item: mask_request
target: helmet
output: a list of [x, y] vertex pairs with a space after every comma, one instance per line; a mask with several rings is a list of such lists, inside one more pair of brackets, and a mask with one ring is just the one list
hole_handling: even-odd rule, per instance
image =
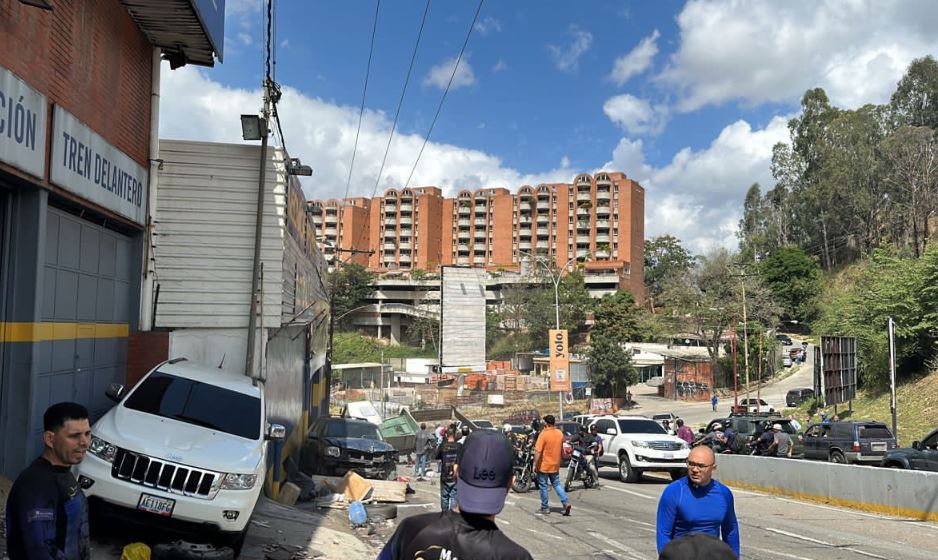
[[531, 427], [533, 430], [537, 430], [540, 428], [540, 424], [538, 420], [536, 419], [531, 421]]
[[512, 429], [512, 425], [505, 423], [502, 428], [503, 432], [503, 433], [507, 434], [511, 433]]
[[712, 429], [715, 430], [720, 430], [722, 429], [722, 425], [719, 423], [717, 423], [713, 425]]
[[470, 431], [470, 429], [468, 425], [465, 425], [461, 427], [461, 431], [462, 435], [467, 436], [469, 435]]
[[579, 431], [582, 432], [587, 432], [588, 429], [587, 426], [581, 424], [579, 427]]
[[597, 424], [593, 424], [589, 426], [589, 430], [592, 434], [593, 433], [597, 432]]

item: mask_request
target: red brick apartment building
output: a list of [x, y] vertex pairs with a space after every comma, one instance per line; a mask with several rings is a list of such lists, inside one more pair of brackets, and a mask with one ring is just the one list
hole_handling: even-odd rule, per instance
[[519, 271], [522, 261], [532, 258], [545, 258], [559, 267], [580, 263], [588, 273], [618, 275], [621, 288], [628, 289], [641, 301], [643, 292], [644, 188], [621, 172], [600, 172], [594, 175], [578, 174], [572, 182], [521, 187], [514, 195], [506, 188], [484, 188], [473, 191], [462, 190], [454, 197], [445, 197], [438, 187], [389, 189], [381, 197], [309, 202], [322, 240], [344, 249], [373, 250], [373, 254], [354, 254], [342, 259], [359, 263], [378, 273], [415, 270], [436, 271], [442, 265], [464, 265], [496, 270]]

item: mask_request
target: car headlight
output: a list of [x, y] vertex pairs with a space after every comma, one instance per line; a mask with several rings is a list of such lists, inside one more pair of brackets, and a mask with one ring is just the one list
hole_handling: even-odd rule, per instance
[[651, 447], [648, 442], [639, 440], [631, 440], [630, 442], [632, 446], [642, 448], [649, 448]]
[[247, 490], [253, 488], [257, 480], [257, 475], [253, 474], [244, 474], [228, 473], [225, 476], [221, 486], [222, 489], [235, 490]]
[[333, 446], [329, 446], [327, 447], [326, 448], [326, 455], [334, 457], [340, 457], [341, 453], [340, 449], [337, 447]]
[[682, 442], [680, 445], [679, 449], [682, 450], [689, 449], [689, 445], [685, 442]]
[[97, 457], [109, 463], [113, 463], [117, 451], [117, 447], [110, 443], [96, 436], [92, 436], [88, 451]]

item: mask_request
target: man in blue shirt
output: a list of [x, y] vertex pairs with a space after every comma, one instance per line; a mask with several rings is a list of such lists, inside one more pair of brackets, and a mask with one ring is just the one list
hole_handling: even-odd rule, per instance
[[659, 554], [670, 541], [684, 535], [695, 533], [705, 533], [724, 540], [732, 549], [738, 558], [740, 553], [739, 530], [735, 512], [733, 495], [729, 489], [718, 481], [711, 479], [716, 466], [714, 453], [709, 447], [699, 446], [692, 449], [687, 459], [688, 475], [668, 485], [659, 500], [657, 515], [657, 547]]

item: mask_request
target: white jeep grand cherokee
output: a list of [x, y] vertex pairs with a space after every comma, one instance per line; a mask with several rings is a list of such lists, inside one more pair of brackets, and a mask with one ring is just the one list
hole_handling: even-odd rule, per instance
[[156, 366], [126, 395], [123, 386], [114, 383], [107, 391], [108, 396], [119, 403], [94, 424], [88, 456], [76, 469], [79, 482], [95, 508], [99, 499], [106, 510], [110, 505], [132, 510], [146, 522], [160, 517], [172, 520], [177, 529], [216, 529], [224, 541], [239, 553], [248, 527], [248, 522], [262, 489], [266, 470], [267, 440], [283, 439], [285, 429], [279, 425], [267, 427], [263, 387], [244, 376], [198, 366], [176, 359]]
[[667, 471], [675, 481], [686, 474], [686, 461], [690, 451], [688, 444], [678, 437], [670, 435], [655, 420], [640, 416], [619, 416], [607, 415], [593, 418], [591, 423], [597, 425], [597, 432], [603, 440], [603, 454], [597, 461], [600, 466], [617, 466], [621, 480], [625, 482], [637, 482], [645, 471]]

